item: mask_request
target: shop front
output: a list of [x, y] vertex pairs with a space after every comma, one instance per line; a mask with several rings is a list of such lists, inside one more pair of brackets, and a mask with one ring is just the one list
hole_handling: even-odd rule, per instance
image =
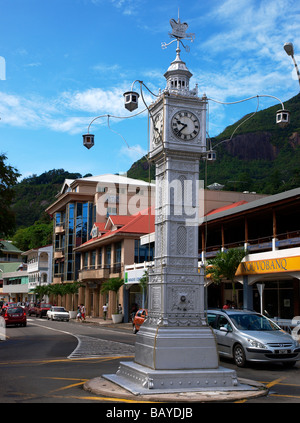
[[124, 321], [130, 321], [131, 315], [140, 308], [147, 308], [147, 290], [146, 283], [147, 275], [148, 263], [144, 263], [125, 266], [124, 279]]
[[258, 311], [262, 311], [272, 317], [277, 317], [281, 319], [291, 319], [300, 314], [300, 303], [299, 299], [300, 293], [300, 248], [290, 248], [292, 249], [278, 250], [262, 253], [247, 255], [238, 268], [236, 274], [237, 280], [242, 283], [242, 289], [239, 290], [239, 299], [242, 299], [243, 307]]

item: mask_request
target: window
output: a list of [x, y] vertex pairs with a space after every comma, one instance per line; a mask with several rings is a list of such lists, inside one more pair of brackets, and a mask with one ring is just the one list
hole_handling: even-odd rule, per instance
[[208, 313], [207, 316], [207, 321], [209, 325], [210, 326], [215, 329], [216, 328], [217, 316], [216, 314]]
[[95, 268], [96, 258], [96, 250], [93, 250], [91, 253], [91, 260], [90, 267], [94, 269]]
[[154, 257], [154, 250], [153, 243], [149, 244], [141, 245], [139, 240], [135, 240], [135, 253], [134, 262], [137, 263], [142, 263], [146, 261], [153, 261]]
[[88, 266], [88, 254], [90, 253], [86, 252], [84, 254], [84, 268], [87, 268]]
[[98, 258], [98, 268], [101, 268], [102, 266], [102, 248], [99, 249]]
[[221, 327], [224, 327], [226, 330], [231, 331], [232, 331], [232, 327], [228, 320], [225, 316], [219, 316], [218, 324], [216, 328], [220, 330]]
[[110, 268], [111, 262], [111, 246], [107, 246], [106, 249], [106, 266]]

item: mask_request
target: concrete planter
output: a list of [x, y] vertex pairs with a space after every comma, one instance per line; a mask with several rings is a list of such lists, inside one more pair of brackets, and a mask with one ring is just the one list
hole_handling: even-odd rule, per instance
[[125, 314], [112, 314], [112, 317], [113, 323], [121, 323], [123, 319], [124, 315]]
[[75, 319], [77, 314], [77, 311], [69, 311], [70, 319]]

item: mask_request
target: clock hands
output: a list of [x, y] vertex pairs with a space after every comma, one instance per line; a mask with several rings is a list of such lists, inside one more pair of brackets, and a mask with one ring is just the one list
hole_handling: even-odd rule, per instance
[[177, 133], [177, 135], [181, 135], [180, 134], [184, 128], [185, 129], [188, 125], [187, 124], [183, 124], [180, 122], [183, 126], [182, 127]]
[[175, 117], [175, 119], [178, 124], [185, 125], [186, 128], [187, 125], [183, 123]]

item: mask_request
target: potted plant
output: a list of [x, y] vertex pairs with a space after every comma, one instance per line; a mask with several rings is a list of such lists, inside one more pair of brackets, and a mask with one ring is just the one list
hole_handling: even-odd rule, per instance
[[118, 292], [121, 287], [124, 283], [124, 279], [123, 279], [119, 277], [115, 278], [111, 278], [106, 281], [102, 284], [101, 291], [102, 294], [108, 293], [110, 291], [115, 292], [116, 296], [116, 300], [115, 309], [112, 314], [112, 319], [114, 323], [121, 323], [123, 319], [124, 315], [121, 313], [119, 313], [119, 309], [118, 304], [119, 304], [118, 297]]

